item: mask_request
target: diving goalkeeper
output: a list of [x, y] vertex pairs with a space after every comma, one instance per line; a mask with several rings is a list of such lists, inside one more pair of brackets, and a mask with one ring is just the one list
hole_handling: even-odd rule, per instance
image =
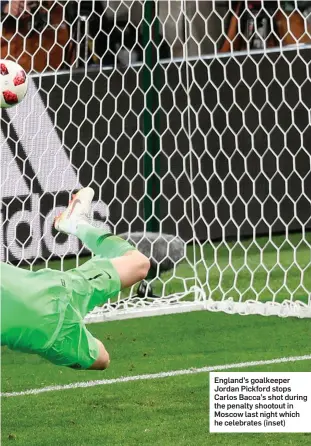
[[145, 278], [150, 266], [148, 258], [139, 252], [125, 240], [94, 227], [88, 222], [86, 217], [90, 210], [94, 192], [91, 188], [84, 188], [75, 195], [64, 212], [55, 219], [55, 227], [58, 231], [78, 237], [96, 256], [79, 267], [65, 272], [48, 269], [42, 269], [36, 272], [29, 271], [1, 262], [1, 344], [10, 348], [37, 354], [55, 364], [78, 369], [86, 369], [101, 370], [107, 368], [110, 362], [109, 355], [101, 341], [93, 337], [84, 324], [84, 318], [94, 307], [102, 305], [110, 298], [118, 294], [121, 289], [128, 287]]

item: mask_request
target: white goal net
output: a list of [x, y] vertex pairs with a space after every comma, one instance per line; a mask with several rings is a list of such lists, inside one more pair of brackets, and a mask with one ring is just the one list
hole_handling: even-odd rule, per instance
[[65, 207], [72, 192], [90, 185], [95, 190], [94, 219], [117, 234], [141, 235], [142, 241], [154, 263], [147, 284], [141, 284], [138, 296], [136, 287], [94, 311], [87, 319], [93, 321], [198, 310], [225, 311], [231, 313], [311, 317], [311, 149], [310, 109], [311, 105], [311, 17], [308, 2], [138, 1], [27, 1], [18, 12], [6, 4], [1, 6], [1, 58], [16, 60], [29, 74], [29, 92], [21, 105], [1, 111], [1, 261], [34, 268], [54, 265], [67, 268], [77, 265], [89, 255], [77, 239], [54, 233], [52, 226], [54, 216]]

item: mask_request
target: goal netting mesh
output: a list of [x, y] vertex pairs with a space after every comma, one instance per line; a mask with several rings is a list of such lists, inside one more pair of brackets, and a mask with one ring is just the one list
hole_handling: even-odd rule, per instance
[[[86, 319], [94, 321], [197, 310], [225, 311], [229, 313], [311, 317], [311, 235], [311, 162], [310, 91], [311, 32], [307, 2], [206, 2], [181, 0], [177, 1], [27, 2], [22, 12], [15, 16], [2, 10], [1, 57], [16, 60], [29, 72], [29, 91], [24, 101], [18, 106], [1, 111], [1, 260], [28, 267], [51, 266], [56, 260], [62, 269], [78, 265], [88, 253], [78, 240], [55, 233], [52, 226], [54, 216], [64, 209], [72, 192], [88, 184], [95, 189], [94, 221], [118, 234], [142, 233], [145, 242], [150, 236], [150, 255], [156, 259], [152, 277], [148, 279], [152, 288], [137, 295], [136, 287], [96, 310]], [[182, 256], [173, 251], [181, 241], [184, 248]]]

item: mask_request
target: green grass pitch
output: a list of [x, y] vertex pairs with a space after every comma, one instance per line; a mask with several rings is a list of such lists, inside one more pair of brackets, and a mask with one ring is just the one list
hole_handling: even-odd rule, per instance
[[[311, 445], [311, 434], [209, 434], [208, 397], [209, 373], [200, 374], [118, 383], [93, 387], [54, 391], [40, 394], [2, 398], [2, 445], [72, 445], [76, 446], [89, 445], [229, 445]], [[311, 325], [308, 319], [229, 315], [221, 313], [194, 312], [189, 313], [96, 324], [88, 326], [93, 334], [103, 340], [111, 355], [111, 368], [104, 372], [87, 372], [55, 367], [37, 356], [13, 352], [6, 348], [2, 348], [2, 392], [11, 392], [87, 381], [195, 368], [310, 354]], [[258, 239], [255, 244], [247, 241], [243, 244], [247, 251], [247, 262], [255, 272], [253, 287], [250, 287], [249, 271], [243, 266], [245, 251], [240, 247], [233, 248], [230, 265], [227, 269], [229, 252], [225, 245], [221, 244], [213, 249], [209, 246], [204, 247], [206, 262], [209, 267], [209, 285], [205, 284], [205, 269], [202, 261], [197, 264], [197, 275], [215, 297], [220, 297], [221, 292], [230, 294], [234, 278], [234, 269], [239, 269], [238, 286], [247, 299], [255, 290], [263, 290], [261, 299], [269, 299], [269, 290], [276, 290], [284, 280], [284, 271], [288, 269], [285, 294], [292, 292], [296, 298], [307, 297], [306, 291], [311, 289], [309, 235], [303, 243], [300, 235], [294, 234], [287, 243], [283, 237], [275, 237], [272, 244], [265, 239]], [[235, 371], [311, 371], [311, 360], [233, 369]], [[183, 263], [177, 269], [178, 279], [171, 280], [165, 292], [180, 291], [182, 284], [182, 279], [190, 276], [189, 264]], [[263, 265], [269, 270], [276, 263], [280, 264], [268, 275]], [[73, 261], [68, 259], [64, 267], [69, 268], [73, 266]], [[260, 262], [259, 246], [264, 251]], [[306, 270], [305, 274], [301, 275], [301, 269]]]

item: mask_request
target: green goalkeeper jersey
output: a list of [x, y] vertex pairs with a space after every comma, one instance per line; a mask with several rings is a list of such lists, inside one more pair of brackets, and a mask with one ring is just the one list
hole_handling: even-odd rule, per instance
[[0, 278], [1, 282], [1, 344], [6, 345], [10, 348], [29, 352], [33, 351], [40, 352], [46, 351], [54, 342], [61, 328], [67, 306], [69, 301], [65, 273], [48, 269], [33, 272], [12, 266], [1, 262]]

